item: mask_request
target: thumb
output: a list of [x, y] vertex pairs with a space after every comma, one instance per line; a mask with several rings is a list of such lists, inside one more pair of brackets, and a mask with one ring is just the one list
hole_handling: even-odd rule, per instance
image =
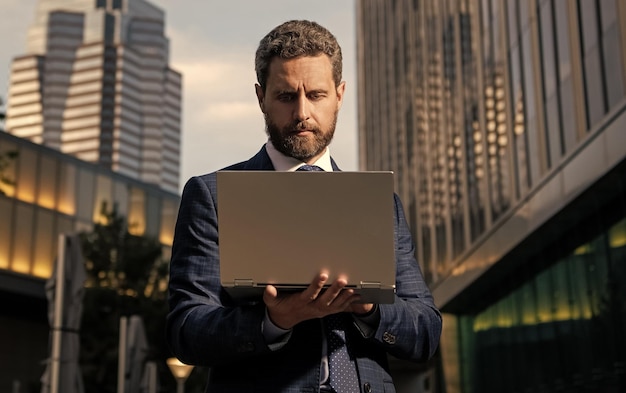
[[263, 295], [263, 300], [266, 305], [266, 306], [270, 306], [274, 305], [277, 301], [278, 293], [277, 289], [273, 286], [268, 284], [265, 288]]

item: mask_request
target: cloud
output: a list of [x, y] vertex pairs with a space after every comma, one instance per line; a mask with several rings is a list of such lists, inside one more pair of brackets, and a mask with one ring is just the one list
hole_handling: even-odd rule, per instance
[[255, 76], [253, 71], [244, 65], [237, 59], [224, 58], [220, 59], [205, 57], [186, 62], [187, 61], [178, 61], [173, 64], [173, 68], [182, 73], [185, 92], [195, 96], [198, 95], [223, 100], [241, 99], [247, 97], [253, 100], [255, 99], [254, 90]]
[[238, 102], [221, 102], [210, 106], [207, 112], [208, 120], [213, 119], [219, 120], [230, 119], [240, 119], [243, 117], [260, 117], [260, 110], [256, 103], [242, 102]]

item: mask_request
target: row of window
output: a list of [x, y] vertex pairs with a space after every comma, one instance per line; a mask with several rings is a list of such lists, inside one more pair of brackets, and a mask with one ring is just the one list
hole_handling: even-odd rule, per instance
[[56, 244], [54, 240], [59, 233], [89, 229], [96, 222], [101, 222], [103, 206], [109, 211], [115, 206], [119, 214], [126, 218], [130, 233], [158, 238], [167, 250], [171, 244], [179, 197], [173, 194], [69, 157], [47, 148], [36, 145], [0, 132], [0, 178], [0, 217], [7, 217], [1, 221], [0, 268], [47, 278], [52, 270]]
[[[501, 282], [499, 286], [517, 288], [475, 316], [460, 317], [459, 342], [463, 343], [462, 352], [469, 357], [459, 364], [462, 369], [461, 387], [463, 392], [592, 391], [621, 391], [626, 385], [623, 373], [626, 362], [626, 341], [622, 335], [626, 324], [626, 285], [626, 217], [622, 218], [590, 241], [581, 244], [568, 254], [518, 287], [516, 282]], [[623, 217], [626, 212], [617, 212]]]
[[624, 106], [626, 100], [623, 32], [626, 28], [617, 0], [585, 1], [542, 0], [531, 2], [488, 0], [448, 0], [440, 2], [390, 2], [360, 1], [359, 6], [362, 26], [360, 71], [363, 81], [359, 112], [364, 167], [373, 170], [394, 170], [398, 179], [398, 190], [409, 209], [410, 220], [418, 246], [418, 258], [425, 263], [426, 274], [435, 281], [448, 274], [455, 260], [562, 165], [584, 142], [604, 126], [610, 115]]
[[[626, 23], [623, 4], [617, 0], [448, 0], [433, 2], [360, 0], [359, 5], [361, 90], [359, 106], [362, 162], [367, 170], [394, 170], [417, 245], [417, 255], [443, 309], [459, 315], [445, 315], [441, 351], [446, 390], [465, 392], [534, 392], [623, 391], [625, 387], [626, 341], [622, 336], [626, 323], [625, 290], [626, 274], [626, 221], [623, 162], [609, 172], [610, 181], [599, 177], [626, 155], [623, 146], [606, 146], [620, 130], [626, 106], [624, 82]], [[572, 196], [572, 205], [567, 206], [563, 196]]]

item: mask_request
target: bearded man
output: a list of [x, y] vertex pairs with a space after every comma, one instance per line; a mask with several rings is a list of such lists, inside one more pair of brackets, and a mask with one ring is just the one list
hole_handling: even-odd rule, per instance
[[[175, 355], [185, 363], [211, 368], [206, 392], [395, 392], [387, 361], [387, 353], [402, 359], [424, 361], [431, 357], [438, 345], [441, 329], [441, 318], [414, 255], [414, 246], [399, 198], [394, 194], [394, 223], [396, 270], [396, 295], [393, 304], [359, 303], [359, 295], [349, 288], [347, 279], [332, 272], [320, 272], [303, 291], [285, 293], [268, 284], [261, 299], [243, 304], [233, 301], [220, 285], [218, 227], [216, 207], [217, 184], [216, 173], [190, 178], [184, 188], [174, 238], [170, 271], [170, 311], [167, 321], [167, 339]], [[268, 141], [254, 157], [223, 169], [230, 170], [294, 171], [298, 170], [339, 171], [329, 151], [346, 86], [342, 79], [342, 53], [335, 37], [324, 27], [309, 21], [290, 21], [276, 27], [262, 39], [256, 52], [255, 65], [258, 83], [255, 87], [257, 100], [265, 119]], [[330, 338], [323, 326], [335, 323], [342, 339]], [[347, 354], [336, 361], [328, 362], [335, 350]], [[340, 342], [341, 350], [329, 346]]]

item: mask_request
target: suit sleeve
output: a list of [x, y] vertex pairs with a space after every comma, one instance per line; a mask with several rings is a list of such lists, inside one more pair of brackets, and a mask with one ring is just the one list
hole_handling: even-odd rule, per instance
[[394, 194], [395, 202], [396, 281], [396, 298], [393, 304], [379, 304], [380, 314], [380, 323], [373, 339], [377, 341], [389, 353], [398, 358], [419, 361], [427, 360], [434, 354], [439, 342], [442, 326], [441, 314], [436, 307], [431, 293], [425, 282], [420, 268], [415, 257], [415, 248], [399, 197]]
[[210, 366], [232, 362], [270, 351], [264, 340], [261, 330], [265, 309], [262, 303], [235, 306], [231, 304], [223, 304], [229, 302], [220, 284], [217, 216], [215, 200], [216, 178], [213, 174], [190, 179], [184, 187], [175, 231], [170, 268], [169, 293], [170, 311], [167, 318], [166, 333], [168, 342], [175, 356], [186, 363], [202, 366]]

